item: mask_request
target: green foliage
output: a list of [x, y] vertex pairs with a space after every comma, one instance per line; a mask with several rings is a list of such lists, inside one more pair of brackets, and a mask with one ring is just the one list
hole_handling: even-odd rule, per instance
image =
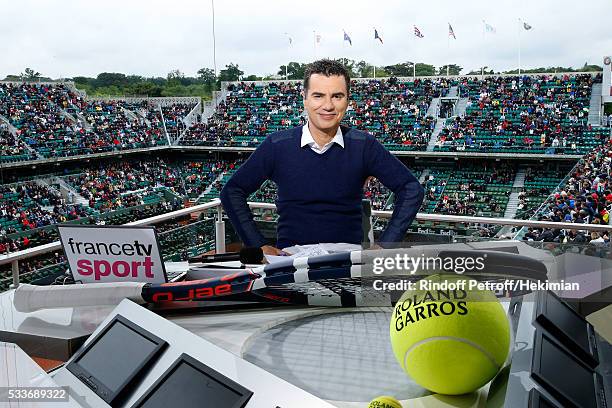
[[30, 68], [25, 68], [24, 72], [22, 75], [26, 81], [34, 81], [40, 78], [41, 76], [42, 75], [38, 72], [37, 72]]
[[492, 69], [488, 71], [487, 70], [488, 67], [486, 66], [483, 67], [478, 69], [479, 70], [474, 70], [469, 72], [465, 75], [480, 75], [484, 73], [485, 75], [494, 74], [494, 72]]
[[236, 64], [231, 63], [228, 65], [226, 65], [226, 68], [220, 71], [219, 75], [218, 80], [222, 82], [225, 81], [237, 81], [241, 78], [244, 72], [238, 68], [240, 67]]
[[[535, 68], [521, 69], [521, 73], [547, 73], [570, 72], [602, 72], [602, 67], [597, 65], [590, 65], [586, 63], [581, 67], [576, 68], [568, 67], [543, 67]], [[512, 70], [502, 72], [505, 74], [518, 74], [518, 69], [514, 69]]]
[[[273, 76], [244, 75], [238, 64], [230, 63], [215, 76], [213, 69], [206, 67], [199, 69], [195, 77], [187, 76], [178, 69], [172, 70], [164, 77], [147, 77], [106, 72], [101, 73], [94, 78], [78, 76], [72, 78], [77, 88], [86, 91], [89, 96], [147, 96], [151, 97], [170, 96], [198, 96], [208, 100], [212, 98], [212, 92], [220, 89], [220, 82], [244, 80], [250, 81], [271, 80]], [[347, 58], [335, 59], [344, 65], [352, 78], [370, 78], [374, 76], [374, 66], [364, 60], [358, 61]], [[408, 61], [382, 67], [376, 67], [376, 77], [381, 78], [393, 76], [400, 77], [411, 77], [413, 73], [413, 62]], [[521, 70], [525, 73], [587, 72], [601, 72], [602, 66], [586, 64], [580, 68], [562, 67], [534, 68]], [[7, 76], [4, 81], [53, 81], [49, 78], [42, 77], [40, 73], [29, 67], [20, 74]], [[423, 63], [416, 63], [416, 76], [446, 75], [446, 65], [437, 68], [432, 65]], [[288, 79], [302, 80], [308, 64], [293, 61], [288, 63], [287, 68]], [[449, 75], [459, 75], [463, 68], [452, 63], [449, 67]], [[276, 75], [285, 78], [285, 65], [281, 65]], [[481, 75], [481, 70], [477, 69], [463, 75]], [[484, 67], [486, 74], [493, 74], [494, 70]], [[503, 72], [510, 74], [519, 72], [517, 70]]]
[[429, 64], [421, 63], [416, 63], [416, 70], [414, 67], [412, 62], [409, 61], [405, 62], [386, 66], [380, 71], [377, 67], [376, 76], [379, 77], [391, 76], [398, 77], [412, 77], [416, 72], [416, 76], [434, 76], [437, 72], [435, 66]]
[[[452, 64], [448, 65], [448, 75], [459, 75], [463, 68], [455, 64]], [[444, 65], [440, 67], [438, 71], [438, 75], [444, 76], [447, 75], [447, 65]]]
[[374, 66], [362, 60], [362, 61], [357, 62], [354, 69], [356, 70], [357, 77], [362, 78], [368, 78], [373, 77]]
[[197, 77], [199, 81], [200, 81], [204, 84], [209, 85], [209, 86], [215, 83], [215, 74], [213, 70], [209, 68], [201, 68], [201, 69], [197, 71], [198, 77]]
[[93, 85], [96, 87], [105, 87], [114, 85], [115, 86], [124, 86], [128, 85], [128, 79], [125, 74], [119, 73], [100, 73], [97, 77]]
[[435, 76], [436, 74], [436, 70], [435, 66], [429, 64], [421, 63], [417, 63], [416, 66], [416, 76]]
[[605, 103], [604, 106], [604, 112], [607, 116], [608, 115], [612, 114], [612, 103]]
[[[288, 79], [299, 80], [303, 79], [305, 71], [307, 64], [295, 62], [290, 62], [287, 66], [287, 71]], [[285, 65], [281, 65], [280, 70], [279, 68], [278, 74], [284, 78], [285, 74]]]
[[413, 62], [403, 62], [405, 63], [400, 63], [393, 65], [385, 66], [384, 68], [386, 72], [393, 76], [398, 77], [406, 77], [413, 76]]

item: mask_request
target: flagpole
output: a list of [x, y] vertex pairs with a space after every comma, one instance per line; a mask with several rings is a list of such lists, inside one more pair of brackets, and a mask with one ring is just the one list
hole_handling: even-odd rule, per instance
[[291, 38], [287, 32], [285, 32], [285, 34], [288, 38], [289, 40], [289, 45], [287, 49], [288, 54], [287, 57], [287, 61], [285, 65], [285, 80], [288, 80], [288, 65], [290, 58]]
[[415, 52], [414, 52], [413, 71], [413, 84], [416, 77], [416, 72], [417, 54], [417, 48], [418, 38], [417, 38], [415, 33], [414, 30], [415, 25], [413, 24], [413, 34], [414, 48]]
[[[376, 66], [374, 61], [373, 66], [373, 79], [376, 79]], [[376, 39], [376, 34], [373, 42], [375, 43]], [[376, 33], [377, 31], [376, 32], [376, 27], [375, 29], [375, 35]]]
[[[449, 66], [448, 59], [449, 59], [448, 55], [450, 55], [450, 29], [449, 27], [449, 31], [447, 34], [447, 64], [446, 75], [448, 78], [449, 74]], [[449, 26], [450, 28], [450, 25]]]
[[483, 36], [482, 59], [482, 64], [483, 64], [481, 68], [481, 76], [484, 77], [484, 69], [485, 51], [485, 36], [486, 24], [484, 20], [483, 21]]
[[518, 32], [518, 75], [520, 78], [521, 72], [521, 25], [522, 21], [520, 17], [519, 19]]
[[[216, 53], [216, 43], [215, 22], [214, 0], [211, 0], [212, 18], [212, 26], [213, 48], [213, 65], [214, 67], [215, 83], [217, 79], [217, 74]], [[217, 98], [213, 98], [215, 102], [215, 109], [217, 106]], [[214, 91], [216, 88], [216, 84], [213, 88], [213, 94], [214, 96]]]
[[316, 36], [316, 30], [313, 30], [313, 36], [314, 54], [314, 59], [316, 62], [317, 58], [317, 53]]

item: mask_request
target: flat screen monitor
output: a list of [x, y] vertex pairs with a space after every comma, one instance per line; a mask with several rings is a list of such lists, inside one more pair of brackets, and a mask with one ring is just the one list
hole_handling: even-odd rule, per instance
[[599, 361], [593, 327], [571, 307], [551, 292], [541, 292], [538, 296], [537, 310], [535, 320], [545, 329], [562, 343], [576, 355], [592, 367], [596, 367], [599, 363]]
[[529, 397], [529, 404], [528, 408], [564, 408], [558, 404], [553, 402], [549, 399], [543, 396], [537, 389], [533, 388], [530, 392]]
[[243, 408], [254, 393], [187, 354], [182, 354], [171, 366], [131, 408], [164, 408], [171, 407], [194, 408]]
[[561, 346], [541, 330], [537, 330], [534, 347], [532, 370], [531, 375], [540, 385], [546, 389], [557, 399], [563, 403], [563, 407], [590, 408], [601, 407], [597, 397], [599, 386], [597, 375], [592, 369], [566, 349]]
[[156, 359], [166, 345], [165, 341], [152, 334], [120, 315], [116, 315], [96, 336], [91, 342], [78, 351], [74, 359], [67, 365], [67, 369], [91, 389], [106, 402], [112, 406], [124, 389]]

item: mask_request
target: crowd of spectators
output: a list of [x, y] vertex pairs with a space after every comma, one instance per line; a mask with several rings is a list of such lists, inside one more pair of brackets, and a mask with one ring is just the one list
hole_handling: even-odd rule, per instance
[[[428, 142], [435, 125], [435, 119], [426, 115], [432, 99], [448, 93], [448, 84], [446, 79], [430, 79], [405, 82], [392, 78], [387, 80], [353, 81], [351, 85], [351, 99], [343, 124], [367, 131], [373, 134], [383, 143], [389, 146], [397, 146], [423, 150]], [[245, 147], [258, 145], [266, 135], [275, 131], [305, 124], [301, 99], [302, 83], [273, 83], [258, 85], [251, 83], [229, 84], [226, 99], [220, 103], [214, 115], [205, 123], [197, 123], [191, 126], [181, 141], [183, 145], [207, 145]]]
[[514, 77], [489, 77], [482, 79], [462, 78], [459, 86], [461, 94], [469, 98], [465, 116], [448, 120], [437, 141], [437, 148], [449, 148], [453, 150], [471, 149], [484, 150], [510, 148], [518, 148], [560, 153], [576, 153], [589, 151], [594, 145], [602, 144], [603, 140], [594, 140], [589, 145], [583, 136], [583, 132], [593, 130], [587, 124], [590, 96], [593, 83], [599, 79], [586, 74], [571, 77], [550, 75]]
[[[128, 117], [127, 113], [119, 101], [108, 100], [104, 101], [101, 100], [89, 102], [86, 107], [84, 113], [85, 118], [92, 127], [93, 135], [93, 139], [88, 141], [90, 147], [94, 150], [100, 150], [107, 146], [120, 149], [127, 149], [149, 147], [159, 145], [168, 144], [159, 120], [153, 125], [146, 123], [144, 119], [137, 116]], [[157, 118], [158, 113], [154, 114]]]
[[142, 198], [134, 195], [125, 195], [124, 193], [136, 191], [140, 192], [139, 196], [151, 193], [155, 188], [162, 187], [168, 188], [180, 195], [185, 195], [185, 191], [182, 175], [178, 168], [172, 166], [164, 160], [158, 159], [116, 162], [112, 164], [104, 163], [97, 168], [87, 169], [82, 173], [65, 177], [66, 182], [72, 185], [80, 195], [89, 200], [89, 206], [103, 212], [118, 208], [139, 205]]
[[18, 130], [18, 138], [44, 157], [55, 157], [125, 149], [149, 147], [167, 144], [159, 111], [149, 110], [144, 118], [135, 114], [131, 115], [124, 109], [125, 103], [119, 100], [89, 101], [60, 84], [18, 84], [2, 83], [0, 87], [0, 114], [7, 118]]
[[87, 209], [79, 205], [68, 205], [58, 192], [46, 186], [32, 182], [13, 185], [4, 185], [0, 187], [0, 236], [26, 230], [34, 229], [57, 223], [64, 222], [88, 215]]
[[168, 135], [173, 139], [177, 139], [186, 128], [186, 125], [184, 121], [185, 117], [192, 111], [195, 106], [194, 104], [175, 103], [169, 106], [162, 106], [163, 117]]
[[366, 183], [364, 190], [364, 198], [369, 200], [371, 204], [373, 210], [386, 210], [391, 207], [391, 203], [389, 201], [391, 195], [391, 191], [382, 184], [378, 179], [374, 178], [370, 178]]
[[174, 163], [175, 166], [178, 166], [180, 172], [183, 176], [184, 182], [185, 194], [191, 198], [197, 198], [213, 185], [221, 175], [229, 171], [233, 171], [241, 161], [232, 161], [216, 159], [209, 159], [196, 161], [191, 160]]
[[[453, 79], [437, 78], [408, 81], [395, 78], [352, 81], [351, 101], [343, 123], [370, 132], [391, 150], [425, 150], [436, 124], [435, 118], [427, 114], [433, 98], [447, 96], [451, 87], [458, 86], [460, 96], [468, 97], [466, 116], [450, 118], [437, 138], [437, 149], [494, 151], [510, 148], [528, 152], [584, 153], [604, 141], [601, 133], [588, 133], [592, 130], [586, 123], [592, 84], [600, 78], [589, 75], [566, 76], [540, 75]], [[184, 132], [184, 117], [193, 109], [193, 105], [179, 103], [163, 108], [163, 119], [158, 106], [146, 101], [129, 103], [119, 100], [88, 100], [61, 84], [0, 84], [0, 113], [19, 129], [18, 137], [43, 156], [50, 157], [165, 145], [167, 140], [161, 120], [165, 120], [166, 129], [174, 139]], [[300, 82], [273, 82], [262, 84], [241, 82], [229, 84], [226, 93], [213, 115], [203, 123], [195, 122], [183, 135], [181, 143], [187, 145], [208, 145], [232, 147], [257, 147], [268, 133], [305, 124], [301, 98], [302, 86]], [[439, 106], [443, 116], [452, 111], [452, 105], [444, 102]]]
[[206, 123], [198, 123], [193, 125], [181, 140], [182, 144], [195, 145], [234, 146], [238, 147], [257, 146], [268, 133], [296, 126], [303, 124], [301, 95], [302, 87], [301, 83], [280, 83], [272, 82], [264, 86], [251, 83], [228, 84], [227, 97], [218, 106], [213, 116], [208, 119]]
[[36, 160], [36, 155], [33, 151], [28, 149], [23, 142], [17, 139], [7, 130], [8, 126], [4, 123], [0, 123], [0, 162], [8, 162], [24, 160]]
[[[538, 220], [583, 224], [599, 224], [608, 225], [610, 221], [610, 211], [612, 211], [612, 145], [608, 143], [585, 155], [579, 164], [575, 166], [564, 186], [555, 193], [541, 213], [537, 215]], [[609, 246], [610, 238], [607, 233], [593, 232], [589, 234], [586, 230], [570, 230], [546, 228], [542, 229], [529, 228], [523, 239], [536, 241], [583, 244], [587, 243], [599, 246]]]

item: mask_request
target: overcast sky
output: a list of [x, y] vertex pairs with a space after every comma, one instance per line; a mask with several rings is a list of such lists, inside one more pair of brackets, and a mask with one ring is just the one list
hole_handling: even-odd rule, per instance
[[[344, 57], [384, 65], [416, 60], [438, 66], [448, 63], [457, 63], [464, 68], [464, 74], [485, 64], [498, 71], [518, 67], [519, 17], [533, 27], [530, 31], [520, 30], [523, 67], [556, 66], [581, 66], [586, 62], [602, 65], [602, 56], [612, 54], [612, 0], [587, 0], [583, 3], [554, 0], [435, 0], [431, 1], [369, 0], [338, 1], [328, 0], [293, 1], [273, 0], [215, 0], [216, 51], [217, 68], [221, 69], [230, 62], [237, 63], [246, 74], [275, 74], [286, 61], [310, 62], [316, 57]], [[111, 0], [95, 1], [73, 0], [0, 0], [0, 78], [22, 72], [27, 66], [49, 77], [95, 76], [102, 72], [117, 72], [147, 76], [165, 76], [171, 70], [178, 69], [192, 77], [200, 67], [213, 67], [213, 49], [211, 0]], [[495, 28], [496, 33], [483, 35], [483, 20]], [[448, 40], [448, 22], [452, 25], [457, 38]], [[374, 41], [374, 26], [378, 30], [385, 44]], [[414, 24], [425, 35], [421, 40], [414, 36]], [[343, 28], [350, 35], [353, 47], [343, 40]], [[315, 51], [313, 30], [322, 37]], [[286, 32], [293, 40], [291, 47]]]

